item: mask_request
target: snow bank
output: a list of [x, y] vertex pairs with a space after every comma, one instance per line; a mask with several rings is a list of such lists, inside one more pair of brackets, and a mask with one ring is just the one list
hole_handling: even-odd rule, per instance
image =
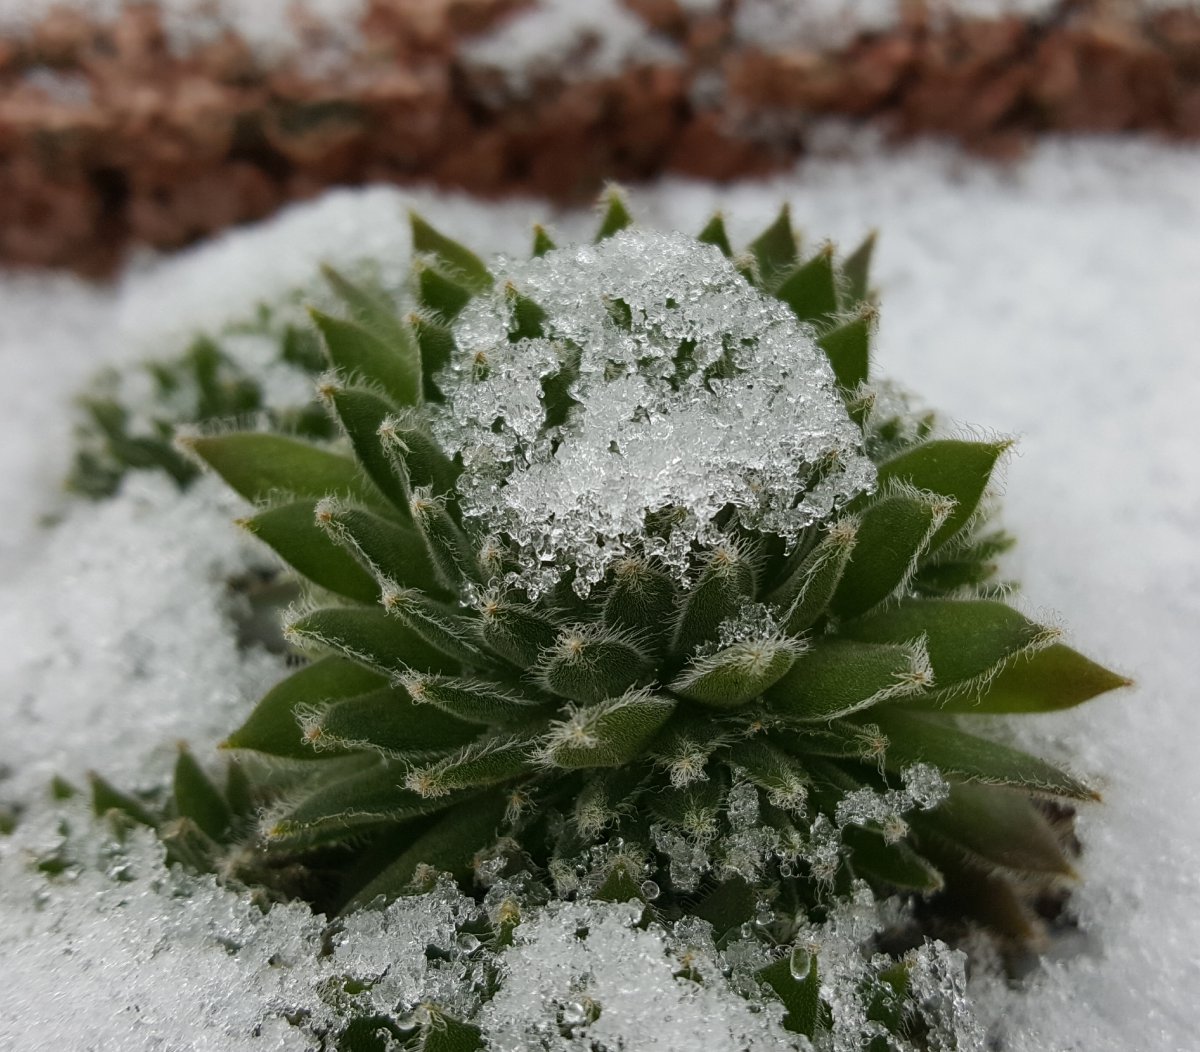
[[[1007, 1049], [1103, 1052], [1194, 1049], [1200, 881], [1200, 770], [1192, 758], [1200, 717], [1192, 700], [1192, 629], [1200, 612], [1200, 481], [1190, 420], [1200, 399], [1195, 278], [1200, 269], [1200, 152], [1125, 142], [1045, 143], [1021, 166], [1000, 171], [930, 146], [884, 156], [851, 141], [841, 159], [808, 161], [790, 177], [725, 189], [670, 181], [635, 195], [636, 210], [653, 223], [698, 230], [713, 205], [725, 206], [736, 238], [764, 225], [785, 197], [810, 236], [853, 243], [872, 225], [882, 229], [876, 276], [884, 306], [877, 365], [959, 420], [1021, 436], [1018, 459], [1011, 467], [1004, 519], [1023, 542], [1011, 565], [1032, 604], [1061, 610], [1075, 645], [1139, 679], [1139, 689], [1031, 723], [1024, 735], [1106, 783], [1106, 803], [1081, 816], [1083, 885], [1072, 901], [1084, 933], [1075, 953], [1043, 962], [1019, 992], [985, 979], [977, 984], [984, 1015]], [[0, 285], [0, 355], [14, 396], [0, 424], [0, 464], [11, 506], [0, 544], [0, 679], [7, 731], [0, 745], [0, 802], [24, 808], [16, 833], [0, 838], [0, 1045], [22, 1048], [312, 1048], [307, 1032], [280, 1020], [299, 1004], [318, 1015], [329, 965], [310, 959], [322, 926], [295, 907], [254, 918], [230, 893], [191, 882], [181, 891], [148, 846], [132, 847], [126, 874], [86, 866], [48, 883], [30, 864], [61, 835], [42, 781], [52, 770], [77, 782], [86, 766], [153, 783], [169, 759], [162, 743], [188, 737], [200, 754], [278, 669], [278, 658], [235, 646], [226, 579], [259, 558], [224, 524], [237, 510], [203, 485], [181, 502], [162, 482], [138, 478], [103, 508], [63, 505], [54, 488], [68, 466], [68, 401], [94, 366], [151, 351], [164, 355], [183, 334], [306, 280], [316, 257], [342, 262], [382, 251], [401, 269], [407, 254], [401, 193], [381, 189], [338, 194], [175, 259], [146, 263], [108, 292], [61, 280], [5, 277]], [[693, 1005], [663, 977], [667, 953], [615, 924], [593, 963], [629, 962], [628, 997], [658, 984], [678, 996], [679, 1034], [693, 1011], [712, 1021], [705, 1048], [755, 1047], [737, 995], [714, 987], [713, 1001]], [[538, 206], [526, 201], [492, 212], [468, 200], [416, 198], [446, 230], [490, 249], [522, 250]], [[632, 999], [625, 1013], [629, 1048], [676, 1047]], [[560, 241], [591, 225], [589, 217], [561, 216]], [[550, 971], [522, 973], [522, 983], [558, 983]], [[108, 849], [87, 838], [78, 850], [94, 861]], [[784, 1036], [761, 1020], [763, 1049]], [[498, 1041], [514, 1017], [490, 1017]], [[63, 521], [46, 529], [38, 519], [53, 509]], [[66, 819], [77, 831], [88, 825], [76, 811]]]

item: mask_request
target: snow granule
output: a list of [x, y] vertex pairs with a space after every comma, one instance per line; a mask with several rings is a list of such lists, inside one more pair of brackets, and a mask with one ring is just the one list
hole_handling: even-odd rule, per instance
[[[729, 504], [744, 527], [794, 541], [801, 531], [874, 484], [874, 468], [860, 450], [862, 436], [846, 412], [826, 357], [786, 305], [752, 288], [718, 249], [683, 235], [629, 229], [595, 245], [558, 249], [534, 260], [499, 262], [496, 292], [473, 299], [454, 324], [460, 354], [441, 375], [448, 402], [434, 423], [446, 449], [462, 454], [465, 470], [459, 481], [464, 515], [514, 540], [521, 569], [510, 581], [540, 596], [573, 566], [575, 590], [586, 595], [615, 560], [633, 551], [655, 555], [683, 581], [693, 544], [716, 545], [724, 538], [714, 519]], [[541, 336], [514, 339], [511, 288], [544, 310]], [[547, 390], [565, 383], [573, 403], [564, 421], [554, 420]], [[670, 519], [667, 528], [648, 529], [653, 517]]]

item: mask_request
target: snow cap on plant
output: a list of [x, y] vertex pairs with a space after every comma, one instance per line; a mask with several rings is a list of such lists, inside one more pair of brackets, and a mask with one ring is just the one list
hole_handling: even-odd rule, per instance
[[[1124, 683], [1012, 607], [995, 581], [995, 557], [1010, 541], [987, 524], [989, 479], [1009, 443], [944, 437], [892, 387], [871, 382], [869, 346], [876, 317], [867, 279], [871, 240], [843, 260], [828, 245], [804, 254], [786, 212], [737, 255], [718, 216], [696, 238], [637, 230], [613, 193], [595, 243], [557, 248], [539, 228], [532, 259], [485, 261], [413, 216], [415, 309], [400, 317], [382, 293], [328, 275], [347, 305], [343, 318], [314, 312], [330, 366], [318, 388], [345, 439], [321, 445], [278, 433], [241, 431], [188, 439], [188, 448], [258, 509], [246, 523], [308, 583], [308, 602], [287, 616], [286, 637], [309, 660], [267, 694], [225, 744], [244, 758], [250, 798], [271, 804], [241, 852], [242, 879], [302, 892], [325, 908], [349, 909], [425, 888], [439, 871], [485, 887], [525, 872], [565, 893], [641, 899], [664, 917], [693, 914], [713, 922], [719, 939], [748, 928], [786, 944], [806, 915], [860, 885], [923, 897], [1021, 941], [1037, 934], [1036, 895], [1070, 876], [1070, 807], [1096, 793], [1071, 772], [971, 730], [973, 716], [1067, 708]], [[762, 973], [806, 1034], [821, 1029], [816, 962]], [[221, 856], [236, 824], [203, 818], [221, 796], [180, 788], [176, 805]]]

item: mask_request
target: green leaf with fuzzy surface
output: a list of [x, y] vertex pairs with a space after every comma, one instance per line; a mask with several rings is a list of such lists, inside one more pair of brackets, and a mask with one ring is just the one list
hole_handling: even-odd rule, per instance
[[330, 607], [316, 610], [293, 619], [285, 625], [285, 635], [301, 647], [317, 648], [335, 651], [369, 668], [394, 676], [413, 670], [437, 672], [456, 672], [459, 665], [428, 643], [418, 634], [388, 615], [382, 608], [348, 608]]
[[396, 618], [413, 633], [450, 660], [471, 666], [488, 664], [488, 658], [476, 642], [475, 625], [474, 620], [462, 616], [452, 609], [427, 596], [417, 589], [403, 588], [385, 582], [382, 603], [387, 614]]
[[790, 955], [781, 958], [757, 973], [758, 980], [773, 991], [785, 1007], [786, 1013], [783, 1019], [784, 1028], [794, 1033], [801, 1033], [812, 1039], [816, 1034], [824, 1012], [820, 994], [820, 979], [817, 959], [815, 955], [809, 958], [809, 966], [800, 977], [793, 973], [793, 961]]
[[175, 805], [179, 816], [192, 820], [203, 833], [214, 840], [221, 840], [229, 829], [232, 819], [230, 810], [224, 796], [186, 748], [181, 748], [176, 761], [173, 780], [173, 790]]
[[1071, 708], [1108, 691], [1131, 685], [1131, 681], [1101, 666], [1064, 644], [1057, 643], [1029, 655], [1018, 658], [1007, 665], [979, 691], [953, 693], [912, 700], [911, 707], [948, 713], [985, 715], [1045, 712]]
[[677, 703], [672, 699], [644, 691], [633, 691], [576, 709], [568, 719], [554, 723], [543, 743], [540, 760], [547, 765], [562, 768], [618, 767], [634, 760], [668, 720]]
[[398, 475], [379, 435], [379, 430], [384, 421], [391, 419], [397, 407], [388, 399], [376, 391], [359, 387], [345, 387], [330, 383], [322, 387], [322, 392], [349, 439], [364, 470], [378, 488], [396, 508], [405, 508], [409, 497], [408, 481]]
[[416, 531], [365, 509], [331, 499], [318, 502], [312, 513], [315, 520], [315, 527], [342, 558], [350, 558], [360, 573], [372, 582], [372, 590], [369, 596], [353, 595], [361, 601], [374, 601], [380, 594], [380, 581], [387, 580], [404, 587], [414, 587], [435, 593], [439, 592], [441, 585], [430, 564], [423, 540]]
[[446, 500], [433, 496], [425, 487], [415, 491], [409, 505], [412, 520], [424, 542], [426, 553], [443, 587], [455, 593], [466, 580], [478, 581], [481, 575], [478, 561], [470, 540], [448, 512]]
[[868, 299], [870, 292], [869, 272], [877, 236], [876, 231], [871, 231], [860, 244], [844, 261], [841, 268], [846, 283], [845, 287], [846, 303], [850, 305]]
[[773, 287], [781, 274], [793, 266], [798, 255], [798, 244], [792, 228], [789, 208], [785, 204], [774, 221], [748, 245], [748, 249], [757, 264], [758, 272], [765, 287]]
[[645, 559], [627, 558], [617, 563], [604, 601], [603, 620], [610, 627], [635, 634], [651, 650], [657, 652], [664, 646], [676, 606], [676, 589], [673, 581], [662, 569]]
[[819, 322], [831, 317], [838, 309], [836, 282], [833, 266], [832, 247], [827, 247], [811, 259], [793, 269], [783, 277], [774, 291], [774, 295], [788, 305], [800, 321]]
[[892, 485], [861, 511], [854, 550], [842, 574], [830, 603], [830, 612], [841, 618], [851, 618], [862, 614], [905, 588], [941, 526], [953, 511], [953, 502], [935, 494]]
[[321, 334], [330, 362], [343, 375], [352, 381], [378, 385], [398, 405], [418, 404], [423, 399], [419, 352], [411, 332], [393, 316], [386, 326], [379, 319], [383, 313], [381, 309], [372, 316], [373, 324], [337, 318], [312, 308], [309, 313]]
[[934, 492], [953, 499], [957, 504], [933, 539], [929, 550], [935, 550], [966, 525], [978, 507], [1000, 456], [1011, 446], [1011, 442], [973, 442], [944, 439], [937, 439], [907, 450], [880, 465], [878, 479], [881, 486], [892, 480], [903, 481], [919, 489]]
[[471, 742], [444, 758], [410, 769], [404, 783], [423, 797], [438, 798], [456, 790], [489, 786], [507, 781], [532, 769], [532, 755], [535, 741], [531, 736], [519, 734], [498, 734]]
[[378, 425], [378, 436], [395, 476], [403, 481], [407, 502], [419, 488], [426, 487], [438, 496], [453, 492], [458, 475], [458, 470], [433, 437], [424, 419], [413, 410], [402, 410], [387, 417]]
[[360, 602], [372, 602], [378, 597], [379, 587], [374, 577], [354, 558], [336, 544], [314, 523], [314, 502], [309, 500], [291, 502], [269, 508], [253, 516], [238, 520], [238, 524], [268, 545], [297, 572], [322, 588]]
[[397, 858], [353, 896], [342, 910], [343, 914], [368, 905], [381, 897], [385, 900], [426, 890], [421, 882], [414, 884], [413, 877], [421, 866], [431, 867], [435, 872], [448, 871], [460, 879], [470, 875], [472, 860], [494, 837], [504, 815], [505, 801], [496, 795], [475, 796], [452, 808], [431, 827], [405, 846]]
[[932, 681], [927, 654], [920, 643], [894, 644], [875, 644], [832, 639], [818, 641], [766, 695], [772, 711], [793, 721], [827, 721], [864, 710], [885, 701], [923, 692]]
[[739, 743], [730, 749], [729, 760], [734, 766], [743, 769], [747, 777], [752, 783], [765, 791], [772, 805], [788, 810], [799, 810], [803, 808], [811, 779], [808, 772], [802, 763], [780, 750], [762, 741], [748, 741]]
[[[490, 725], [526, 720], [545, 702], [524, 697], [491, 681], [447, 676], [435, 676], [414, 674], [404, 678], [405, 686], [414, 702], [420, 705], [428, 705], [468, 723]], [[414, 718], [423, 719], [421, 714], [415, 713]]]
[[[1077, 779], [1045, 761], [1015, 749], [960, 731], [944, 719], [900, 710], [892, 705], [872, 710], [869, 716], [872, 723], [868, 733], [878, 732], [886, 742], [881, 761], [886, 770], [898, 773], [904, 768], [916, 763], [928, 763], [938, 768], [943, 774], [968, 780], [1084, 800], [1097, 799], [1095, 792]], [[856, 747], [864, 726], [857, 718], [833, 727]]]
[[240, 495], [255, 503], [282, 495], [291, 497], [319, 499], [328, 495], [345, 496], [375, 506], [383, 503], [382, 495], [366, 478], [353, 460], [301, 441], [276, 434], [252, 432], [233, 432], [228, 434], [180, 439], [182, 443], [212, 468]]
[[299, 714], [300, 725], [297, 731], [315, 748], [366, 749], [394, 756], [407, 755], [417, 757], [433, 752], [447, 752], [466, 745], [477, 735], [477, 729], [440, 711], [421, 710], [406, 690], [398, 687], [386, 687], [370, 692], [302, 710]]
[[633, 223], [633, 218], [629, 211], [622, 192], [617, 187], [611, 187], [606, 190], [601, 199], [601, 205], [603, 209], [601, 221], [594, 240], [598, 243], [612, 236]]
[[619, 695], [639, 679], [648, 669], [648, 663], [641, 649], [625, 635], [599, 625], [579, 625], [561, 631], [552, 647], [540, 656], [538, 670], [539, 680], [545, 689], [562, 697], [587, 704]]
[[431, 1008], [429, 1021], [422, 1025], [415, 1052], [477, 1052], [484, 1047], [482, 1032], [479, 1027], [455, 1018], [435, 1008]]
[[454, 801], [445, 799], [432, 801], [404, 787], [405, 766], [398, 762], [381, 760], [348, 775], [323, 780], [310, 792], [291, 806], [286, 806], [266, 819], [264, 834], [269, 842], [282, 846], [308, 847], [345, 840], [368, 827], [397, 823], [441, 810]]
[[1032, 622], [1014, 609], [997, 600], [963, 600], [916, 599], [905, 601], [894, 607], [843, 624], [842, 633], [849, 638], [868, 642], [901, 644], [924, 637], [938, 689], [973, 690], [1020, 656], [1026, 656], [1053, 642], [1058, 632]]
[[320, 705], [338, 699], [362, 694], [386, 685], [387, 677], [341, 657], [329, 656], [320, 659], [294, 672], [269, 691], [260, 701], [246, 721], [221, 744], [223, 748], [252, 750], [282, 757], [313, 759], [317, 754], [301, 740], [296, 710], [303, 707]]
[[698, 581], [685, 596], [673, 636], [671, 650], [676, 656], [685, 657], [691, 655], [696, 647], [717, 638], [719, 625], [735, 616], [754, 594], [755, 576], [749, 559], [733, 544], [723, 544], [707, 555]]
[[875, 883], [904, 891], [913, 891], [923, 895], [936, 894], [944, 885], [944, 878], [937, 868], [904, 840], [888, 842], [880, 832], [859, 826], [849, 825], [841, 830], [842, 841], [848, 851], [848, 863], [855, 875]]
[[874, 312], [860, 316], [842, 324], [819, 337], [817, 341], [828, 357], [838, 384], [847, 391], [853, 391], [867, 381], [869, 372], [869, 357], [872, 321]]
[[697, 236], [699, 242], [717, 247], [726, 258], [732, 258], [733, 252], [726, 229], [724, 219], [721, 213], [715, 213]]
[[437, 266], [417, 261], [414, 265], [419, 300], [425, 311], [447, 325], [452, 322], [472, 298], [472, 291], [459, 280], [440, 270]]
[[960, 783], [952, 786], [949, 797], [933, 811], [910, 815], [910, 822], [920, 835], [934, 835], [956, 846], [973, 861], [988, 866], [996, 866], [1026, 874], [1042, 874], [1048, 876], [1073, 876], [1074, 872], [1063, 851], [1062, 845], [1045, 817], [1025, 794], [996, 786]]
[[795, 640], [780, 637], [739, 642], [710, 655], [692, 659], [670, 686], [673, 692], [687, 699], [716, 708], [736, 708], [747, 704], [782, 678], [792, 667], [802, 648]]
[[463, 245], [441, 233], [414, 211], [410, 211], [409, 215], [413, 249], [415, 253], [429, 254], [437, 257], [450, 267], [455, 274], [472, 293], [482, 292], [492, 286], [493, 278], [485, 263], [474, 253]]
[[812, 627], [826, 611], [834, 595], [857, 543], [858, 519], [847, 515], [837, 522], [815, 548], [787, 570], [781, 583], [767, 595], [767, 601], [780, 607], [784, 612], [784, 626], [790, 634], [797, 635]]
[[725, 792], [723, 781], [711, 776], [707, 781], [697, 782], [682, 788], [670, 787], [648, 796], [649, 808], [658, 817], [686, 835], [704, 841], [709, 839], [716, 834]]
[[553, 646], [558, 636], [559, 628], [553, 620], [531, 606], [505, 598], [487, 598], [480, 605], [480, 631], [482, 639], [491, 650], [518, 667], [525, 668], [532, 666], [543, 651]]

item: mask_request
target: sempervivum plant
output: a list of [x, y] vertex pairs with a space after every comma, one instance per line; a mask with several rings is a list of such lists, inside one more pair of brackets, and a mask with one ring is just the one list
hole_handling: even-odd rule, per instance
[[[560, 895], [643, 899], [660, 918], [702, 917], [724, 938], [749, 931], [778, 946], [793, 945], [810, 919], [862, 884], [929, 903], [916, 916], [972, 918], [1016, 941], [1036, 935], [1038, 896], [1069, 878], [1072, 806], [1096, 794], [1075, 775], [965, 727], [974, 714], [1023, 714], [1071, 706], [1123, 683], [1010, 605], [992, 575], [1008, 538], [988, 526], [988, 482], [1008, 443], [946, 438], [894, 388], [870, 381], [868, 347], [875, 318], [866, 277], [870, 243], [842, 261], [827, 247], [802, 257], [786, 213], [737, 256], [717, 218], [698, 237], [637, 231], [614, 195], [595, 243], [558, 248], [538, 229], [532, 259], [485, 262], [414, 216], [414, 308], [400, 317], [382, 294], [329, 275], [348, 308], [342, 317], [313, 312], [331, 367], [317, 385], [345, 441], [320, 445], [278, 432], [240, 431], [188, 436], [183, 444], [257, 507], [244, 523], [310, 583], [306, 605], [288, 612], [284, 631], [304, 660], [227, 739], [241, 761], [230, 794], [215, 791], [192, 761], [181, 762], [169, 839], [178, 857], [249, 883], [343, 910], [428, 888], [442, 871], [479, 890], [506, 881]], [[792, 1026], [811, 1034], [822, 1026], [817, 960], [802, 950], [763, 975], [788, 1004]], [[515, 899], [493, 919], [501, 939], [520, 916]], [[253, 829], [235, 819], [259, 809]]]

